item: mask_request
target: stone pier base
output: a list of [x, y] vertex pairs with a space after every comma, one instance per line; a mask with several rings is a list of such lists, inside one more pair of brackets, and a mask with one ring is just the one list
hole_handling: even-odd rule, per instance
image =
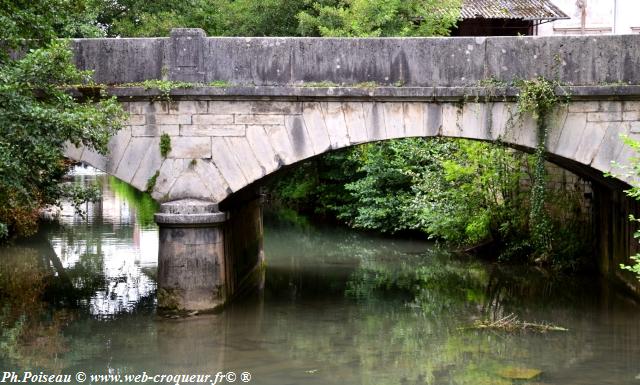
[[227, 300], [226, 275], [227, 270], [225, 252], [224, 225], [228, 218], [226, 213], [219, 212], [216, 204], [204, 201], [188, 199], [161, 204], [161, 212], [155, 215], [155, 219], [159, 226], [158, 285], [158, 308], [181, 310], [205, 310], [214, 309], [223, 305]]
[[183, 199], [162, 204], [160, 212], [155, 215], [155, 219], [159, 226], [158, 285], [158, 307], [162, 309], [179, 310], [212, 310], [220, 308], [230, 300], [262, 286], [264, 279], [264, 267], [262, 216], [259, 200], [245, 201], [226, 212], [220, 212], [217, 204], [211, 202], [193, 199]]

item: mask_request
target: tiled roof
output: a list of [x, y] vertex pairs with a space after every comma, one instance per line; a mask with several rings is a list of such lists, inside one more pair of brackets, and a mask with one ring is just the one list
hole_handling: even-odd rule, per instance
[[570, 18], [549, 0], [463, 0], [463, 4], [461, 14], [461, 19], [474, 19], [479, 18], [498, 19], [547, 20], [566, 19]]

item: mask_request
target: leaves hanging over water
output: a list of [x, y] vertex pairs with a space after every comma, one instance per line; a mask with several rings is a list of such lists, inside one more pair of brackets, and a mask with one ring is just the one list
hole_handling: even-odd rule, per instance
[[64, 150], [67, 142], [72, 146], [84, 146], [103, 154], [107, 151], [108, 140], [121, 126], [124, 114], [114, 98], [79, 103], [62, 88], [65, 84], [87, 81], [89, 74], [76, 70], [72, 62], [72, 55], [65, 41], [54, 41], [44, 47], [31, 51], [22, 59], [9, 61], [0, 66], [0, 201], [5, 202], [0, 209], [0, 223], [4, 223], [11, 232], [26, 235], [33, 233], [39, 207], [49, 204], [57, 204], [61, 197], [70, 197], [75, 199], [91, 197], [90, 191], [82, 192], [75, 186], [67, 186], [59, 184], [71, 164], [64, 159]]

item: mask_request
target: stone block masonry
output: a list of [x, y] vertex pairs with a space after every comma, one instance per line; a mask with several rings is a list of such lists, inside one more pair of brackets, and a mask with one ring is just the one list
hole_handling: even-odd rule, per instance
[[154, 216], [160, 228], [159, 235], [160, 245], [158, 260], [158, 307], [175, 310], [187, 309], [192, 310], [207, 310], [222, 306], [226, 299], [226, 279], [228, 262], [225, 256], [224, 224], [228, 219], [226, 214], [219, 212], [217, 205], [204, 201], [186, 199], [163, 204], [159, 213]]
[[[126, 126], [110, 142], [110, 156], [106, 159], [87, 150], [68, 148], [69, 157], [93, 164], [141, 190], [146, 190], [149, 179], [159, 173], [151, 195], [160, 202], [186, 198], [195, 198], [220, 202], [236, 192], [283, 167], [326, 152], [357, 144], [394, 138], [442, 136], [490, 141], [498, 140], [521, 149], [532, 151], [537, 141], [535, 124], [530, 117], [516, 118], [516, 102], [468, 102], [464, 103], [412, 100], [393, 101], [379, 100], [351, 100], [308, 101], [275, 99], [269, 100], [251, 98], [230, 100], [216, 98], [167, 101], [140, 100], [122, 103], [130, 115]], [[624, 164], [631, 155], [620, 139], [621, 135], [638, 136], [640, 102], [622, 100], [584, 101], [576, 100], [558, 109], [549, 120], [549, 135], [547, 149], [557, 162], [567, 161], [567, 167], [579, 164], [599, 172], [613, 171], [612, 162]], [[160, 155], [159, 138], [164, 134], [169, 136], [171, 149], [164, 158]]]
[[[302, 103], [258, 101], [231, 101], [196, 100], [192, 101], [145, 101], [123, 102], [123, 108], [130, 113], [124, 130], [128, 135], [119, 135], [113, 143], [112, 163], [118, 165], [115, 170], [109, 170], [125, 181], [142, 190], [146, 189], [148, 179], [160, 171], [158, 188], [153, 192], [156, 199], [173, 198], [172, 191], [185, 190], [180, 186], [175, 186], [175, 181], [184, 173], [196, 168], [192, 161], [200, 160], [205, 166], [197, 167], [201, 172], [193, 172], [191, 183], [208, 185], [194, 197], [210, 199], [224, 196], [229, 185], [239, 189], [248, 183], [276, 169], [283, 159], [293, 160], [293, 153], [300, 150], [301, 146], [276, 154], [272, 148], [282, 149], [276, 140], [265, 136], [267, 132], [274, 134], [282, 132], [287, 142], [291, 131], [293, 142], [300, 143], [298, 135], [307, 136], [306, 129], [300, 125], [289, 129], [285, 126], [285, 120], [302, 114]], [[164, 134], [168, 135], [171, 143], [171, 150], [164, 159], [150, 155], [159, 151], [158, 137]], [[218, 174], [222, 172], [226, 175], [225, 183], [213, 184], [202, 181], [203, 176], [210, 182], [212, 172]], [[303, 155], [312, 156], [315, 152], [305, 151]], [[145, 155], [150, 162], [142, 162]]]

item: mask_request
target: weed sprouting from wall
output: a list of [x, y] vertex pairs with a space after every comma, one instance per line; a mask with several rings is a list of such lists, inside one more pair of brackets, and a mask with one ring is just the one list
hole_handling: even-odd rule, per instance
[[151, 193], [155, 187], [156, 183], [157, 183], [157, 179], [159, 175], [159, 171], [156, 171], [153, 176], [150, 177], [147, 181], [146, 189], [145, 191], [149, 193]]
[[169, 153], [171, 150], [171, 139], [169, 135], [165, 133], [163, 133], [160, 138], [160, 153], [163, 158], [166, 158]]

